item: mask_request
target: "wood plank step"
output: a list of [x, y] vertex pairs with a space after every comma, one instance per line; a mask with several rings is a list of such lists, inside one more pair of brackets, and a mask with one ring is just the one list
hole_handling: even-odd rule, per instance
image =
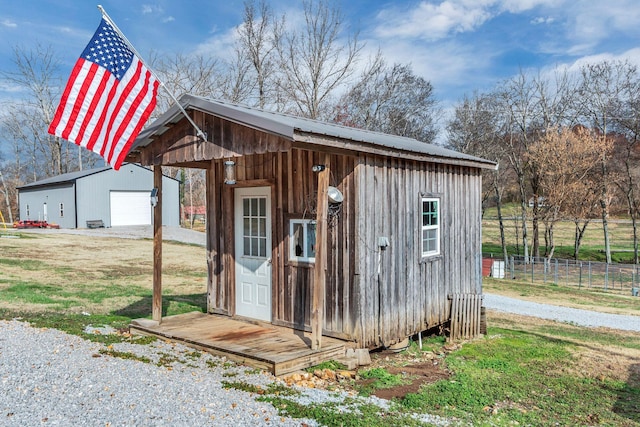
[[131, 333], [157, 336], [184, 344], [219, 356], [223, 356], [235, 362], [263, 369], [277, 375], [281, 375], [310, 367], [329, 360], [344, 357], [345, 353], [344, 341], [323, 336], [323, 348], [319, 350], [311, 350], [309, 339], [289, 329], [272, 327], [247, 322], [226, 317], [195, 312], [163, 318], [161, 323], [140, 319], [132, 321], [130, 327]]

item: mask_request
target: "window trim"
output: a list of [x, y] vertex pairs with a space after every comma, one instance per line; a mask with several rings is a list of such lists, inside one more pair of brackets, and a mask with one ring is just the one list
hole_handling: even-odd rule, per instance
[[[429, 258], [441, 255], [441, 238], [442, 231], [441, 223], [442, 225], [441, 216], [441, 197], [439, 196], [425, 194], [421, 194], [420, 203], [420, 233], [419, 237], [421, 253], [421, 258]], [[437, 202], [437, 209], [436, 213], [437, 225], [423, 225], [423, 219], [425, 214], [424, 205], [425, 202], [433, 202]], [[433, 250], [425, 252], [424, 247], [425, 240], [424, 237], [424, 232], [428, 230], [436, 230], [437, 235], [435, 240], [436, 246], [436, 250]]]
[[303, 227], [304, 240], [306, 241], [308, 238], [308, 225], [312, 224], [315, 225], [316, 221], [312, 219], [293, 218], [289, 220], [289, 261], [306, 263], [315, 264], [315, 256], [309, 257], [306, 253], [307, 247], [302, 248], [303, 250], [303, 255], [296, 255], [295, 251], [294, 242], [294, 225], [302, 225]]

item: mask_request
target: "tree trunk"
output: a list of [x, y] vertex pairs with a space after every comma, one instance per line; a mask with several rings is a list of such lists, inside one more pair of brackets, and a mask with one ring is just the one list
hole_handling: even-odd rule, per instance
[[537, 195], [534, 194], [533, 210], [532, 219], [532, 257], [540, 257], [539, 228], [539, 210], [537, 198]]
[[2, 173], [2, 171], [0, 171], [0, 183], [2, 184], [5, 201], [7, 207], [8, 213], [8, 219], [10, 224], [13, 224], [13, 218], [10, 200], [9, 192], [5, 182], [4, 177]]
[[606, 159], [602, 158], [601, 162], [602, 176], [603, 181], [602, 182], [601, 194], [600, 203], [602, 214], [602, 221], [604, 237], [605, 249], [606, 257], [606, 261], [609, 265], [612, 261], [611, 256], [611, 251], [609, 238], [608, 221], [608, 205], [607, 198], [608, 192]]
[[637, 219], [635, 214], [632, 214], [631, 216], [633, 232], [634, 255], [634, 259], [633, 263], [638, 265], [639, 261], [639, 253], [638, 242], [637, 223]]
[[529, 258], [527, 235], [527, 212], [526, 210], [527, 206], [526, 193], [523, 180], [525, 179], [521, 176], [519, 179], [521, 201], [522, 221], [522, 232], [523, 252], [525, 263], [529, 262], [528, 256]]
[[501, 243], [503, 256], [505, 262], [505, 266], [508, 265], [508, 258], [507, 247], [505, 237], [504, 223], [502, 213], [502, 199], [500, 190], [498, 185], [497, 176], [497, 172], [494, 177], [493, 184], [494, 189], [496, 194], [496, 198], [497, 212], [499, 223]]
[[578, 260], [579, 251], [581, 246], [581, 242], [589, 222], [590, 221], [586, 221], [582, 227], [579, 226], [579, 220], [574, 221], [575, 225], [575, 229], [574, 252], [574, 260]]
[[547, 228], [547, 230], [545, 234], [548, 238], [547, 245], [548, 249], [547, 262], [550, 263], [550, 262], [553, 257], [555, 249], [554, 236], [554, 223], [551, 223]]

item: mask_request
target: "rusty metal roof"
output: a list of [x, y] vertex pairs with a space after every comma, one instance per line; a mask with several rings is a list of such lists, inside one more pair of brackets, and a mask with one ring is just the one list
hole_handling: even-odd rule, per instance
[[[243, 125], [266, 132], [278, 135], [291, 141], [303, 141], [314, 144], [323, 145], [321, 141], [315, 142], [304, 137], [308, 135], [316, 135], [329, 137], [366, 144], [360, 146], [360, 151], [366, 152], [366, 146], [373, 146], [391, 151], [396, 151], [443, 159], [450, 159], [473, 164], [478, 167], [496, 169], [496, 163], [488, 160], [447, 149], [438, 145], [422, 142], [415, 139], [376, 132], [280, 113], [268, 111], [218, 100], [212, 100], [186, 94], [182, 96], [179, 101], [185, 110], [194, 109]], [[139, 147], [144, 147], [151, 143], [154, 135], [160, 135], [184, 117], [177, 106], [173, 105], [147, 128], [140, 133], [133, 146], [132, 151]]]

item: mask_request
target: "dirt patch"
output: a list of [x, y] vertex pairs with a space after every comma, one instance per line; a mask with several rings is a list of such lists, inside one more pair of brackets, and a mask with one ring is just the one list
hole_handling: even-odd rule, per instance
[[374, 394], [377, 397], [389, 400], [396, 399], [401, 399], [410, 393], [417, 393], [423, 385], [433, 383], [450, 377], [450, 373], [443, 364], [435, 362], [428, 362], [400, 367], [391, 367], [386, 370], [392, 374], [400, 374], [409, 383], [389, 388], [377, 390]]

